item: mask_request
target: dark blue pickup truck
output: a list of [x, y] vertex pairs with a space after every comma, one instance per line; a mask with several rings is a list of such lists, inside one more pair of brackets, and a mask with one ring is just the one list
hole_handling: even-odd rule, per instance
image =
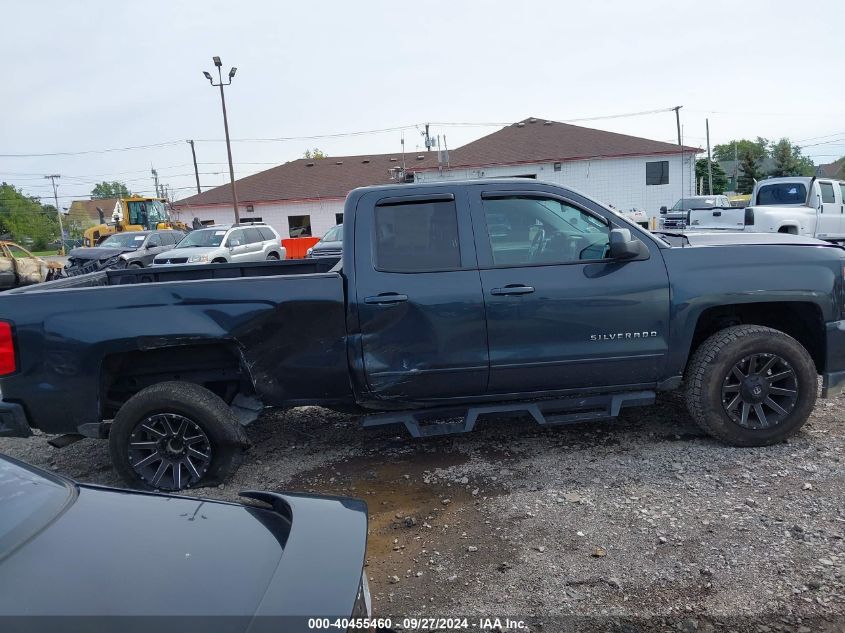
[[108, 438], [115, 466], [130, 484], [173, 490], [221, 480], [237, 465], [247, 444], [242, 428], [265, 406], [315, 405], [363, 412], [363, 426], [399, 423], [418, 436], [470, 430], [484, 414], [524, 412], [545, 425], [616, 416], [621, 407], [653, 403], [656, 391], [684, 388], [693, 419], [716, 438], [740, 446], [767, 445], [797, 432], [812, 411], [822, 375], [824, 396], [839, 394], [845, 382], [845, 334], [843, 276], [845, 250], [813, 239], [778, 234], [651, 234], [584, 196], [555, 185], [517, 179], [371, 187], [351, 191], [345, 205], [342, 259], [107, 271], [0, 294], [0, 435], [30, 435], [32, 427], [48, 432]]

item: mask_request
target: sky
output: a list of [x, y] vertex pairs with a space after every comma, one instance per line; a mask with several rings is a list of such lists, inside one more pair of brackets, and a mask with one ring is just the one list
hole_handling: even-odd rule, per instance
[[59, 206], [87, 197], [96, 181], [121, 180], [137, 193], [153, 194], [152, 166], [177, 199], [196, 193], [188, 139], [195, 139], [202, 190], [229, 182], [219, 92], [201, 74], [213, 70], [212, 55], [222, 57], [224, 74], [232, 65], [239, 69], [226, 95], [236, 176], [244, 176], [302, 156], [305, 149], [317, 147], [332, 156], [400, 152], [402, 138], [409, 153], [424, 147], [420, 132], [426, 121], [451, 149], [510, 123], [533, 116], [676, 143], [675, 113], [665, 110], [679, 104], [685, 144], [705, 147], [705, 118], [709, 118], [712, 145], [740, 137], [792, 138], [819, 164], [845, 156], [844, 2], [819, 0], [801, 8], [789, 1], [660, 0], [572, 2], [427, 0], [423, 2], [325, 0], [308, 2], [264, 1], [28, 1], [3, 4], [4, 34], [0, 41], [4, 78], [0, 95], [0, 179], [51, 202], [52, 190], [45, 174], [58, 174]]

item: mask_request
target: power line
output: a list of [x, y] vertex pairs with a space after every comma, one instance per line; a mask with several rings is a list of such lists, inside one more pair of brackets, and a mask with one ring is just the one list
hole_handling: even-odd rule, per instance
[[[232, 142], [254, 142], [258, 143], [273, 142], [284, 142], [302, 140], [313, 140], [348, 137], [394, 132], [415, 129], [424, 124], [416, 123], [412, 124], [365, 130], [309, 135], [279, 137], [231, 139]], [[0, 154], [0, 158], [24, 158], [70, 156], [153, 149], [183, 144], [183, 140], [174, 140], [151, 144], [101, 149], [56, 152]], [[565, 119], [563, 122], [592, 121], [630, 117], [669, 112], [673, 108], [664, 108], [644, 111]], [[453, 126], [494, 127], [510, 125], [514, 122], [442, 122], [434, 124], [446, 127]], [[225, 139], [195, 139], [196, 142], [225, 142]]]

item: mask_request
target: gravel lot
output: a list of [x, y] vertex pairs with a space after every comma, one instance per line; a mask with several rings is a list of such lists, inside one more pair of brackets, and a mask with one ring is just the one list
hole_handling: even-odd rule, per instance
[[[470, 435], [414, 441], [397, 429], [358, 430], [354, 418], [311, 407], [269, 414], [248, 429], [254, 447], [233, 481], [222, 487], [202, 490], [204, 496], [234, 500], [242, 488], [302, 490], [358, 496], [368, 501], [370, 516], [368, 567], [376, 612], [381, 615], [516, 617], [526, 619], [532, 630], [563, 630], [561, 615], [634, 618], [641, 623], [669, 622], [673, 630], [706, 631], [728, 623], [733, 630], [840, 631], [845, 611], [845, 431], [842, 427], [845, 399], [821, 400], [805, 430], [786, 444], [760, 449], [730, 449], [711, 440], [694, 426], [677, 396], [669, 395], [654, 407], [627, 410], [618, 421], [545, 429], [521, 419], [485, 421]], [[103, 442], [84, 440], [61, 450], [52, 449], [43, 437], [0, 440], [0, 451], [87, 482], [119, 485]]]

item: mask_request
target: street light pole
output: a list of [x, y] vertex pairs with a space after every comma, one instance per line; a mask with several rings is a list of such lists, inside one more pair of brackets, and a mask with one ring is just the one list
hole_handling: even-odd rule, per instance
[[57, 189], [55, 180], [61, 177], [61, 176], [57, 174], [43, 176], [46, 179], [50, 179], [51, 181], [54, 195], [54, 199], [57, 212], [58, 220], [60, 231], [60, 255], [65, 255], [64, 234], [61, 210], [58, 203]]
[[218, 71], [219, 83], [214, 85], [212, 76], [208, 72], [204, 72], [204, 76], [210, 81], [211, 85], [220, 88], [220, 92], [226, 143], [230, 175], [231, 189], [235, 219], [236, 224], [240, 222], [239, 207], [234, 172], [226, 108], [224, 92], [224, 86], [230, 85], [237, 69], [232, 67], [228, 75], [228, 82], [222, 81], [222, 63], [219, 56], [214, 56], [213, 61]]

